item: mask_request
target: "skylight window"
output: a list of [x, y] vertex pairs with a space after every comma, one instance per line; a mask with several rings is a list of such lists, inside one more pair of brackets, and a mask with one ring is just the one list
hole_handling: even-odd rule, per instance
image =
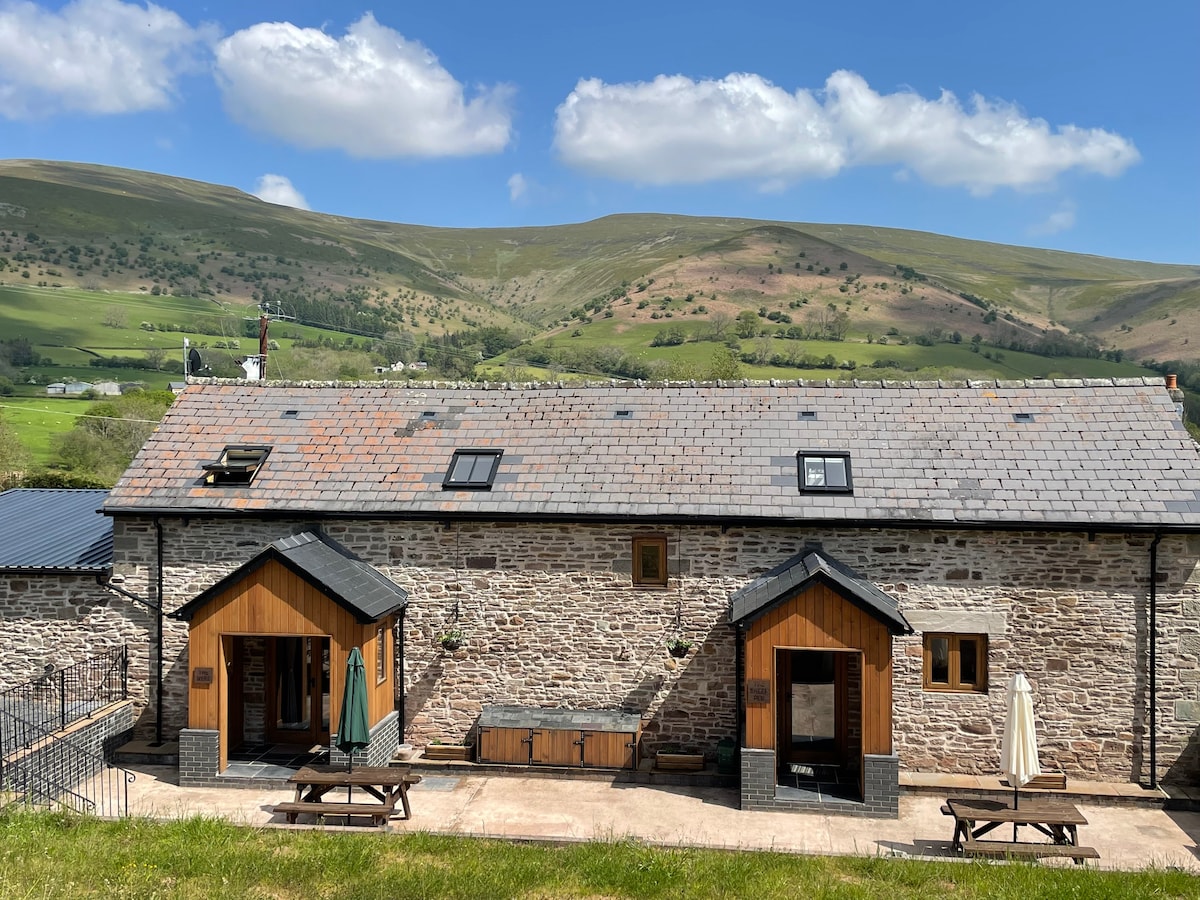
[[852, 488], [850, 458], [848, 453], [809, 452], [802, 451], [797, 453], [799, 488], [801, 492], [835, 492], [850, 493]]
[[209, 485], [245, 485], [251, 483], [270, 452], [270, 446], [230, 445], [225, 447], [218, 459], [214, 462], [203, 465], [205, 483]]
[[494, 480], [500, 459], [503, 454], [503, 450], [456, 450], [442, 484], [445, 490], [490, 490]]

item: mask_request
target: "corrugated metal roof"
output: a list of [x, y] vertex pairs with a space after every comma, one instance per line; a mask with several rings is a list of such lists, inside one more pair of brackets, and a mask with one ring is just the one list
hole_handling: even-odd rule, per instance
[[801, 592], [816, 580], [823, 580], [831, 584], [846, 598], [886, 625], [893, 634], [909, 634], [913, 630], [899, 609], [898, 601], [846, 566], [820, 550], [808, 549], [785, 561], [756, 579], [730, 596], [729, 618], [732, 624], [746, 624], [762, 615], [777, 603]]
[[[177, 401], [111, 494], [105, 509], [114, 513], [166, 511], [243, 515], [259, 512], [328, 516], [524, 518], [660, 518], [997, 526], [1174, 527], [1200, 530], [1200, 458], [1161, 380], [1136, 378], [1049, 381], [909, 382], [485, 387], [193, 384]], [[802, 493], [798, 488], [796, 452], [844, 451], [850, 455], [854, 490], [846, 493]], [[205, 486], [202, 467], [232, 444], [270, 444], [272, 453], [249, 485]], [[503, 456], [489, 490], [443, 490], [446, 469], [458, 449], [503, 449]]]
[[236, 583], [271, 559], [277, 559], [321, 590], [324, 594], [350, 612], [363, 624], [372, 623], [404, 606], [409, 593], [324, 534], [305, 532], [280, 539], [268, 545], [251, 560], [197, 596], [172, 614], [176, 617], [190, 621], [197, 611], [232, 584]]
[[98, 513], [108, 494], [105, 490], [15, 489], [0, 493], [0, 570], [52, 570], [98, 572], [111, 569], [113, 554], [113, 528], [111, 519]]

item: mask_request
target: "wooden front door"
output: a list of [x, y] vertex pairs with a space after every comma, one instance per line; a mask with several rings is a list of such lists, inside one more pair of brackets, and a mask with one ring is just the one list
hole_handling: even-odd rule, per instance
[[779, 758], [782, 763], [842, 765], [846, 764], [848, 696], [848, 654], [829, 650], [803, 650], [779, 649], [777, 656], [777, 695], [779, 699]]
[[268, 637], [266, 648], [266, 733], [268, 740], [280, 743], [308, 745], [328, 745], [330, 734], [330, 640], [326, 637]]

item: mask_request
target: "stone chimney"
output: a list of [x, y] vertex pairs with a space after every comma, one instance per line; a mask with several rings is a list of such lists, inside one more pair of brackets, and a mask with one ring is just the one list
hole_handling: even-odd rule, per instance
[[1184, 403], [1184, 392], [1178, 387], [1176, 374], [1165, 374], [1165, 386], [1179, 416], [1181, 420], [1185, 418]]

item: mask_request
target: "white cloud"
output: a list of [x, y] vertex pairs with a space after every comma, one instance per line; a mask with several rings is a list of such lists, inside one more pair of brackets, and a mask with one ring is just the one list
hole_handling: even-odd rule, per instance
[[311, 209], [306, 199], [287, 177], [281, 175], [268, 173], [261, 176], [256, 183], [253, 195], [266, 202], [307, 210]]
[[1065, 202], [1059, 208], [1040, 223], [1036, 224], [1029, 229], [1030, 234], [1040, 236], [1057, 234], [1069, 230], [1076, 225], [1076, 212], [1075, 205], [1070, 202]]
[[597, 79], [581, 80], [556, 112], [555, 145], [568, 165], [621, 180], [653, 184], [695, 183], [738, 178], [797, 180], [806, 177], [824, 177], [835, 174], [845, 163], [842, 147], [829, 130], [829, 124], [816, 100], [805, 90], [791, 95], [754, 74], [733, 74], [719, 81], [694, 81], [682, 76], [660, 76], [650, 83], [607, 85]]
[[1026, 117], [1015, 105], [974, 96], [966, 110], [949, 91], [930, 101], [909, 90], [879, 95], [855, 72], [837, 71], [827, 79], [824, 90], [816, 94], [804, 89], [789, 93], [754, 74], [732, 74], [720, 80], [697, 81], [681, 76], [659, 76], [653, 82], [609, 85], [595, 79], [581, 80], [556, 111], [555, 147], [567, 165], [619, 180], [660, 185], [751, 178], [770, 190], [808, 178], [829, 177], [850, 166], [895, 165], [932, 184], [963, 187], [982, 195], [999, 187], [1026, 188], [1049, 184], [1060, 174], [1073, 169], [1115, 177], [1140, 158], [1131, 141], [1110, 132], [1067, 125], [1053, 128], [1042, 119]]
[[460, 156], [499, 152], [509, 143], [512, 127], [509, 106], [512, 90], [504, 85], [478, 89], [472, 99], [427, 48], [382, 25], [368, 12], [339, 39], [316, 29], [297, 27], [289, 23], [260, 23], [223, 39], [216, 49], [217, 77], [229, 115], [248, 127], [301, 147], [342, 149], [352, 156], [370, 158]]
[[507, 180], [510, 196], [510, 201], [514, 203], [518, 203], [526, 198], [529, 188], [529, 183], [522, 173], [515, 173]]
[[201, 51], [216, 35], [211, 27], [192, 28], [178, 14], [148, 2], [145, 6], [113, 0], [75, 0], [54, 13], [29, 2], [0, 2], [0, 115], [13, 119], [36, 118], [58, 113], [117, 114], [168, 108], [175, 98], [179, 76], [198, 69]]

